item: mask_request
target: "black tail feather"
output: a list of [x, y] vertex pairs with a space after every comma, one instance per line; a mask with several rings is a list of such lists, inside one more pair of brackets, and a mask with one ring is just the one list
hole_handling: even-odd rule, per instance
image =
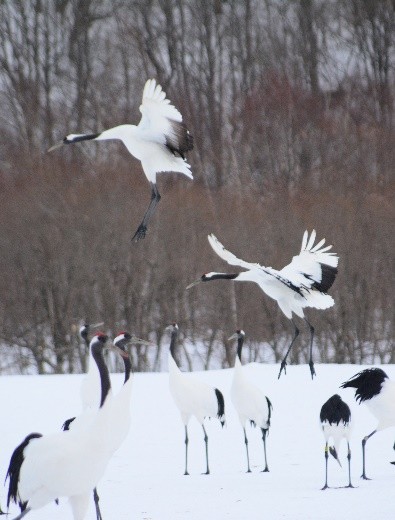
[[11, 457], [5, 481], [9, 478], [9, 486], [7, 498], [7, 507], [9, 507], [11, 500], [15, 503], [19, 503], [22, 512], [25, 510], [28, 502], [21, 502], [18, 495], [19, 495], [18, 490], [20, 471], [21, 467], [24, 460], [24, 451], [27, 446], [32, 439], [38, 438], [42, 437], [42, 434], [36, 433], [32, 433], [26, 437], [22, 443], [15, 449]]
[[225, 404], [223, 394], [216, 388], [215, 387], [216, 398], [217, 396], [218, 407], [218, 411], [217, 416], [221, 423], [223, 427], [225, 423]]

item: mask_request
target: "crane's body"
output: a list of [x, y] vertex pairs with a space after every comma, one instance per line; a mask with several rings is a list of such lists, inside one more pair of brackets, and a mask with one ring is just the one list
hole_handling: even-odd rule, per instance
[[395, 426], [395, 382], [389, 379], [388, 375], [380, 368], [370, 368], [361, 371], [340, 386], [343, 388], [355, 388], [355, 398], [360, 404], [364, 403], [376, 418], [378, 422], [376, 428], [362, 439], [363, 468], [361, 477], [366, 480], [369, 480], [366, 474], [366, 462], [365, 449], [367, 440], [377, 432], [386, 428]]
[[246, 446], [247, 464], [247, 472], [251, 472], [249, 459], [248, 440], [246, 430], [246, 424], [249, 423], [260, 428], [262, 433], [265, 461], [263, 472], [269, 471], [266, 452], [266, 439], [270, 426], [271, 421], [272, 405], [268, 397], [255, 385], [250, 382], [246, 375], [241, 362], [242, 349], [245, 337], [245, 333], [241, 330], [237, 330], [235, 334], [230, 337], [229, 340], [237, 338], [238, 345], [231, 388], [231, 400], [235, 408], [244, 432], [244, 441]]
[[186, 448], [185, 457], [185, 470], [184, 474], [188, 476], [188, 424], [191, 417], [194, 416], [202, 426], [206, 448], [206, 474], [210, 474], [208, 456], [208, 437], [204, 425], [204, 418], [209, 417], [219, 418], [222, 426], [225, 424], [225, 407], [223, 395], [218, 389], [210, 386], [189, 374], [182, 373], [173, 357], [178, 333], [178, 324], [174, 324], [167, 327], [171, 332], [171, 336], [170, 351], [168, 359], [169, 377], [169, 385], [170, 391], [176, 405], [179, 410], [185, 429], [185, 444]]
[[157, 172], [176, 172], [184, 174], [189, 178], [193, 178], [190, 167], [185, 158], [185, 153], [193, 149], [193, 139], [182, 119], [181, 113], [171, 104], [162, 88], [153, 78], [146, 82], [143, 92], [143, 97], [140, 109], [142, 117], [138, 125], [122, 124], [99, 133], [87, 134], [69, 134], [59, 143], [51, 147], [49, 151], [53, 150], [64, 144], [70, 144], [88, 140], [102, 141], [109, 140], [119, 140], [123, 142], [130, 154], [140, 161], [144, 172], [151, 186], [151, 201], [140, 225], [133, 237], [135, 241], [145, 238], [149, 221], [152, 216], [161, 197], [156, 185]]
[[[342, 439], [346, 439], [347, 443], [348, 451], [347, 457], [348, 461], [348, 468], [349, 482], [347, 487], [352, 488], [351, 479], [351, 451], [350, 447], [351, 413], [349, 406], [344, 402], [338, 394], [335, 394], [325, 402], [320, 411], [320, 420], [321, 426], [325, 440], [325, 482], [323, 490], [328, 488], [328, 463], [329, 453], [340, 463], [338, 456], [340, 443]], [[332, 439], [334, 446], [329, 446], [329, 439]]]
[[332, 246], [323, 247], [325, 239], [314, 245], [316, 234], [314, 229], [309, 238], [307, 230], [304, 234], [300, 253], [292, 258], [292, 262], [279, 271], [270, 267], [266, 267], [259, 264], [247, 262], [238, 258], [224, 247], [213, 234], [208, 236], [209, 243], [215, 252], [230, 265], [236, 265], [247, 270], [243, 272], [233, 274], [212, 272], [205, 274], [198, 280], [189, 285], [188, 289], [198, 283], [222, 279], [252, 282], [256, 283], [268, 296], [277, 301], [280, 308], [287, 318], [293, 321], [295, 331], [294, 336], [282, 362], [279, 374], [279, 378], [282, 370], [286, 370], [286, 361], [293, 344], [299, 334], [299, 330], [293, 320], [293, 314], [306, 320], [311, 332], [309, 364], [312, 378], [315, 374], [314, 365], [312, 359], [312, 352], [314, 329], [304, 316], [304, 308], [309, 307], [320, 309], [326, 309], [334, 305], [334, 300], [327, 292], [334, 282], [337, 273], [338, 257], [335, 253], [328, 252]]
[[112, 400], [110, 376], [102, 354], [108, 337], [100, 332], [91, 340], [91, 349], [100, 374], [101, 388], [100, 406], [95, 415], [85, 422], [85, 426], [44, 436], [40, 434], [30, 434], [15, 450], [11, 458], [7, 474], [9, 485], [7, 505], [12, 501], [20, 504], [21, 514], [16, 518], [19, 519], [26, 515], [30, 510], [39, 508], [63, 496], [69, 497], [75, 520], [83, 520], [87, 512], [89, 497], [105, 470], [112, 453], [108, 441], [112, 427], [111, 420]]

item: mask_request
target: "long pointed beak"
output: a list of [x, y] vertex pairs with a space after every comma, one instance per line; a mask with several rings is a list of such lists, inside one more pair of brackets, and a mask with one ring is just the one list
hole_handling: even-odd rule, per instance
[[128, 343], [143, 345], [150, 346], [155, 346], [155, 344], [149, 341], [144, 340], [133, 335], [132, 336]]
[[336, 459], [340, 466], [341, 468], [342, 466], [340, 460], [338, 459], [338, 455], [336, 450], [335, 447], [330, 446], [329, 449], [330, 454]]
[[120, 355], [124, 358], [129, 358], [129, 354], [128, 352], [123, 350], [119, 347], [116, 345], [111, 344], [111, 345], [112, 346], [108, 347], [116, 353]]
[[201, 283], [201, 279], [198, 279], [187, 286], [186, 289], [187, 290], [191, 288], [200, 283]]
[[233, 335], [228, 338], [228, 341], [235, 339], [239, 338], [238, 337], [237, 333], [234, 333]]
[[54, 145], [48, 149], [48, 152], [51, 152], [63, 146], [64, 144], [63, 140], [59, 142]]

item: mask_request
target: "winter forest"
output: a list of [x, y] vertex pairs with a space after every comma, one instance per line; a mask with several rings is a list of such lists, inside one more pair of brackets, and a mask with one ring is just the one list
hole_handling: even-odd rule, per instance
[[[235, 351], [227, 339], [238, 326], [246, 330], [246, 355], [250, 361], [279, 362], [294, 331], [276, 304], [255, 285], [215, 282], [186, 291], [186, 286], [208, 271], [233, 271], [211, 251], [206, 235], [213, 233], [240, 258], [281, 269], [299, 251], [304, 230], [317, 230], [318, 239], [325, 237], [339, 256], [339, 273], [330, 292], [336, 304], [325, 312], [307, 311], [316, 328], [314, 355], [316, 363], [395, 363], [394, 324], [395, 261], [395, 2], [391, 0], [3, 0], [0, 4], [0, 296], [0, 374], [85, 372], [87, 352], [77, 333], [81, 322], [103, 322], [105, 331], [129, 330], [156, 343], [157, 348], [139, 347], [133, 361], [135, 371], [159, 371], [166, 368], [167, 342], [165, 327], [174, 320], [180, 325], [180, 362], [186, 370], [232, 367]], [[146, 239], [135, 244], [130, 241], [149, 200], [149, 186], [139, 164], [120, 143], [81, 143], [49, 154], [47, 149], [69, 133], [96, 132], [125, 123], [138, 124], [143, 84], [154, 77], [181, 113], [194, 139], [194, 148], [188, 155], [194, 181], [178, 174], [157, 175], [162, 198]], [[303, 327], [291, 354], [291, 363], [306, 363], [309, 333]]]

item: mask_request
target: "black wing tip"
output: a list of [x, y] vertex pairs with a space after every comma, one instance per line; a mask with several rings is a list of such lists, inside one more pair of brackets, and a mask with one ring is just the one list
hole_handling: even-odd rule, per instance
[[315, 282], [311, 287], [325, 294], [330, 289], [334, 282], [338, 273], [337, 267], [329, 266], [330, 265], [320, 263], [322, 276], [321, 278], [321, 282]]
[[66, 431], [70, 430], [70, 426], [71, 424], [75, 419], [75, 417], [69, 419], [64, 422], [61, 429], [64, 431]]

